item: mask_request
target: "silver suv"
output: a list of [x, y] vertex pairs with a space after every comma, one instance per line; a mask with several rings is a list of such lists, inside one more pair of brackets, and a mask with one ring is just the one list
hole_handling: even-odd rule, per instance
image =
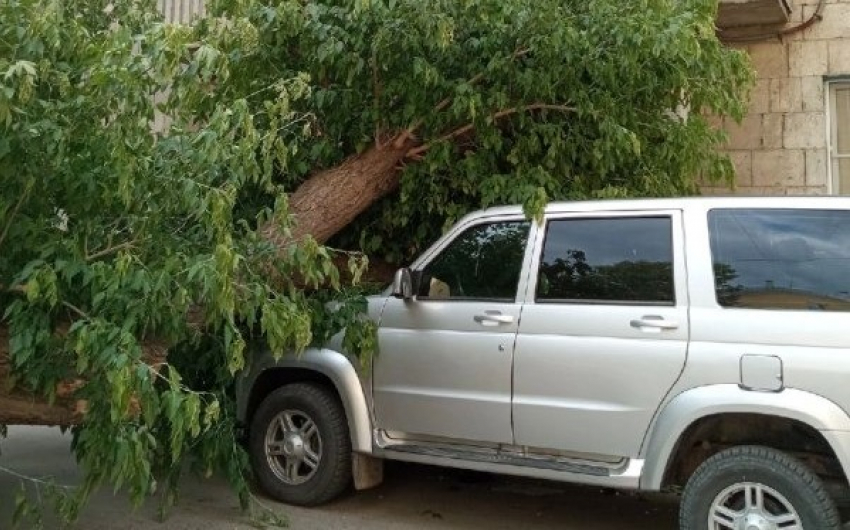
[[850, 455], [850, 198], [709, 198], [559, 203], [549, 205], [541, 222], [529, 221], [518, 206], [494, 208], [468, 215], [409, 268], [400, 270], [391, 289], [370, 300], [369, 314], [379, 324], [379, 351], [370, 373], [360, 373], [338, 342], [275, 361], [269, 352], [258, 353], [238, 383], [239, 419], [248, 427], [250, 451], [257, 480], [270, 495], [290, 504], [312, 505], [333, 499], [353, 482], [360, 489], [380, 483], [384, 458], [625, 489], [682, 491], [680, 528], [691, 530], [837, 529], [841, 525], [834, 498], [846, 492]]

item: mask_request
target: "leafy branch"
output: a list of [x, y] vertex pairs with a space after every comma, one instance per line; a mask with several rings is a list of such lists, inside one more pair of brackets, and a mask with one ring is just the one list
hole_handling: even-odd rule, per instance
[[[420, 118], [404, 130], [394, 141], [395, 148], [401, 148], [409, 141], [415, 138], [417, 132], [425, 123], [425, 118]], [[435, 105], [433, 109], [433, 113], [438, 113], [449, 107], [453, 101], [453, 97], [446, 97]], [[486, 78], [486, 72], [479, 72], [466, 81], [466, 86], [473, 87]], [[518, 48], [510, 57], [511, 60], [515, 60], [525, 56], [531, 52], [530, 48]]]
[[17, 201], [12, 209], [10, 214], [5, 218], [5, 223], [2, 232], [0, 232], [0, 249], [8, 235], [15, 217], [19, 214], [21, 208], [28, 198], [34, 186], [34, 182], [31, 179], [24, 188], [23, 192], [19, 196]]
[[[576, 108], [571, 106], [551, 104], [537, 103], [520, 107], [501, 110], [489, 116], [490, 122], [495, 122], [509, 116], [520, 113], [542, 110], [551, 110], [565, 113], [576, 112]], [[417, 158], [421, 156], [436, 144], [453, 140], [472, 132], [476, 127], [476, 123], [469, 123], [454, 130], [426, 144], [410, 149], [405, 156], [408, 158]]]
[[138, 240], [132, 240], [130, 241], [126, 241], [119, 244], [111, 245], [98, 251], [91, 253], [87, 253], [84, 259], [88, 262], [94, 261], [106, 257], [124, 250], [131, 250], [138, 244]]

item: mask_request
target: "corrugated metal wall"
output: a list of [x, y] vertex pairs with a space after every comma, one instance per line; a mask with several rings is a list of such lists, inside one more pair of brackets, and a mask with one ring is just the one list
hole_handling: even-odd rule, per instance
[[[203, 0], [158, 0], [158, 7], [164, 15], [167, 22], [172, 23], [188, 23], [197, 17], [203, 16], [205, 12]], [[167, 116], [155, 111], [154, 123], [152, 125], [154, 131], [164, 131], [170, 126], [170, 120]], [[155, 101], [162, 100], [168, 96], [163, 92], [155, 97]]]
[[158, 0], [159, 9], [163, 12], [167, 21], [173, 23], [185, 23], [190, 22], [193, 18], [204, 15], [204, 4], [203, 0]]

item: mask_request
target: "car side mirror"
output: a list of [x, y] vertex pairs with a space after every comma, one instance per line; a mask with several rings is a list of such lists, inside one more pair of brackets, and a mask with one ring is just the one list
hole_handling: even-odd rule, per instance
[[406, 268], [401, 268], [396, 271], [392, 286], [392, 296], [401, 299], [408, 300], [412, 299], [414, 294], [413, 279], [410, 269]]

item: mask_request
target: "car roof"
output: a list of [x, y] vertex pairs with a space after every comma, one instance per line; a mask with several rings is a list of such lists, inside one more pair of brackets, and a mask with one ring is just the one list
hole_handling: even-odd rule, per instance
[[[578, 212], [654, 210], [733, 208], [773, 208], [850, 209], [850, 196], [777, 196], [773, 197], [757, 196], [702, 196], [700, 197], [690, 197], [635, 199], [616, 199], [551, 202], [546, 206], [545, 214]], [[514, 215], [524, 213], [520, 205], [491, 207], [471, 214], [475, 217], [497, 215]]]

